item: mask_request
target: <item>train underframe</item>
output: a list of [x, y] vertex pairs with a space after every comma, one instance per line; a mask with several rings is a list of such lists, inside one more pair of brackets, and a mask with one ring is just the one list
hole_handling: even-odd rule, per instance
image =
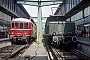
[[33, 42], [34, 40], [35, 42], [35, 37], [27, 36], [12, 36], [14, 37], [10, 37], [11, 44], [19, 44], [17, 45], [29, 44]]
[[44, 36], [45, 41], [46, 39], [45, 43], [49, 45], [54, 46], [56, 48], [61, 48], [65, 49], [66, 48], [71, 49], [72, 48], [76, 48], [77, 44], [76, 36], [67, 36], [69, 37], [65, 36], [64, 37], [57, 35], [52, 36], [54, 35], [46, 35], [48, 36]]

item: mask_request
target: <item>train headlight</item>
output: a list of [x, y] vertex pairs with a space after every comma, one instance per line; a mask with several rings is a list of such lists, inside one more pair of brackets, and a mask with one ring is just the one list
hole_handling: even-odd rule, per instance
[[58, 37], [57, 36], [53, 36], [53, 42], [57, 42], [58, 41]]
[[14, 34], [14, 32], [10, 33], [13, 34]]

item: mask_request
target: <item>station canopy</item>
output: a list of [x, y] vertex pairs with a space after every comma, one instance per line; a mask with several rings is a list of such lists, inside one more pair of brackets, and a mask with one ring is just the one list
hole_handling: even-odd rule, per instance
[[62, 3], [62, 0], [17, 0], [17, 3], [22, 4], [35, 6], [45, 6], [58, 4]]

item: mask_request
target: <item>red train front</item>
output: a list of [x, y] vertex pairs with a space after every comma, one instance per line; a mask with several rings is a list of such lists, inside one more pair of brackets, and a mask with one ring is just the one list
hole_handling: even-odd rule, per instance
[[[33, 27], [36, 28], [36, 27], [36, 25], [30, 20], [32, 19], [19, 18], [15, 18], [17, 19], [13, 19], [10, 23], [10, 40], [12, 44], [24, 44], [31, 43], [36, 36], [36, 29], [35, 30], [34, 32], [33, 29], [34, 31]], [[33, 39], [32, 40], [32, 38], [33, 38]]]

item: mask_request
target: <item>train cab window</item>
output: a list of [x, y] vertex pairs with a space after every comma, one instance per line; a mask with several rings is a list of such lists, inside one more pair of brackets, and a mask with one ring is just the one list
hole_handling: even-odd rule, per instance
[[14, 29], [14, 23], [12, 23], [12, 29]]
[[28, 23], [24, 23], [24, 29], [28, 29]]
[[15, 29], [18, 29], [18, 23], [15, 23]]
[[23, 29], [23, 23], [20, 23], [20, 29]]

